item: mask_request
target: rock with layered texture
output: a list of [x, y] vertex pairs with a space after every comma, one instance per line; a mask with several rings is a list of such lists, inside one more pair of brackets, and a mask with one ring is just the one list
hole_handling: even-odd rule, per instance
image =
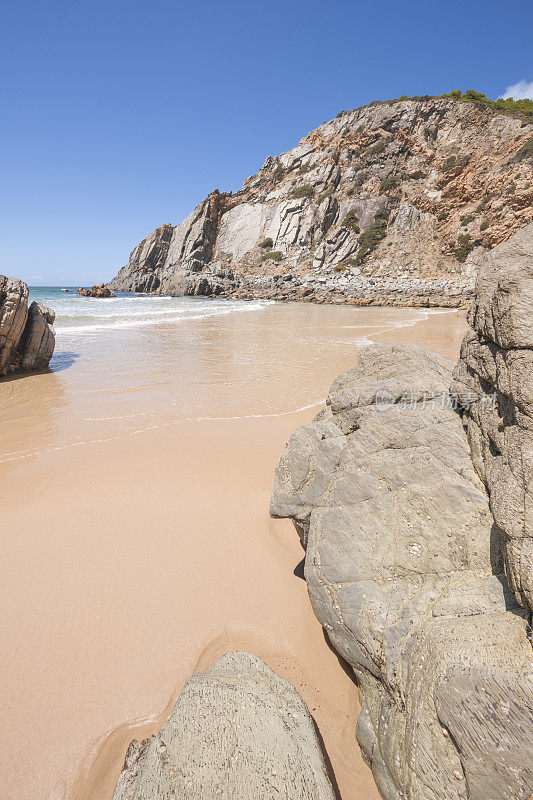
[[443, 357], [419, 348], [377, 344], [361, 351], [356, 365], [333, 382], [323, 413], [293, 434], [276, 468], [271, 504], [271, 515], [292, 518], [306, 546], [305, 575], [313, 608], [336, 649], [353, 668], [362, 693], [362, 710], [357, 727], [358, 739], [385, 800], [482, 800], [526, 800], [533, 789], [533, 765], [529, 745], [533, 731], [533, 709], [526, 689], [531, 683], [531, 650], [525, 620], [502, 575], [501, 543], [491, 515], [484, 486], [474, 470], [461, 418], [448, 392], [454, 365]]
[[13, 372], [46, 369], [52, 356], [55, 344], [55, 333], [53, 327], [55, 312], [34, 301], [28, 311], [28, 288], [26, 284], [15, 278], [0, 276], [0, 375], [5, 375]]
[[489, 492], [491, 508], [504, 543], [506, 572], [518, 601], [533, 611], [533, 237], [533, 223], [489, 253], [481, 267], [477, 283], [475, 300], [468, 317], [471, 327], [462, 344], [460, 359], [454, 374], [453, 392], [466, 409], [465, 417], [475, 465]]
[[20, 369], [24, 371], [41, 370], [47, 368], [53, 354], [55, 345], [55, 332], [53, 326], [55, 319], [55, 312], [35, 300], [29, 308], [26, 326], [21, 344], [21, 352]]
[[[247, 179], [236, 194], [213, 191], [179, 226], [165, 224], [155, 230], [132, 251], [129, 262], [109, 284], [113, 290], [202, 295], [209, 294], [341, 302], [459, 306], [471, 299], [475, 272], [484, 252], [533, 219], [531, 160], [513, 158], [533, 134], [532, 122], [484, 109], [448, 96], [374, 104], [340, 114], [302, 139], [298, 146], [278, 157], [268, 157], [259, 172]], [[276, 280], [277, 276], [292, 276], [291, 284]]]
[[125, 764], [114, 793], [114, 800], [162, 800], [173, 797], [191, 800], [213, 800], [218, 797], [257, 800], [278, 797], [288, 800], [335, 800], [311, 717], [304, 703], [291, 685], [277, 676], [258, 658], [250, 653], [234, 652], [223, 656], [205, 674], [194, 674], [186, 683], [169, 718], [157, 736], [130, 745]]

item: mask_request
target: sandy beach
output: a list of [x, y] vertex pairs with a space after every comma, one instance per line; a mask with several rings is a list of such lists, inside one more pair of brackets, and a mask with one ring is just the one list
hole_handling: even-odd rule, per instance
[[[463, 312], [427, 313], [418, 309], [369, 309], [298, 304], [247, 304], [201, 301], [190, 307], [176, 306], [175, 318], [155, 317], [155, 299], [145, 312], [146, 325], [99, 328], [92, 318], [85, 323], [59, 316], [56, 353], [50, 373], [1, 382], [0, 473], [4, 496], [2, 551], [2, 634], [6, 655], [1, 668], [4, 689], [1, 796], [16, 800], [38, 797], [48, 800], [89, 800], [110, 798], [130, 740], [157, 732], [188, 675], [208, 668], [221, 653], [234, 649], [252, 650], [302, 694], [317, 724], [340, 794], [345, 800], [377, 800], [378, 794], [356, 743], [357, 690], [346, 667], [330, 647], [310, 607], [301, 569], [303, 550], [291, 524], [268, 519], [268, 508], [274, 465], [293, 429], [315, 416], [333, 378], [355, 361], [358, 349], [372, 341], [415, 343], [456, 358], [466, 325]], [[127, 319], [122, 310], [114, 322]]]

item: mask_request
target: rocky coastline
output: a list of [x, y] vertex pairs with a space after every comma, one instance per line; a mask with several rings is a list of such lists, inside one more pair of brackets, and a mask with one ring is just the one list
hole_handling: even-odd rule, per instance
[[184, 276], [185, 294], [189, 296], [222, 297], [246, 300], [265, 299], [286, 302], [304, 302], [358, 305], [459, 308], [467, 308], [473, 299], [474, 278], [437, 278], [433, 280], [418, 278], [364, 278], [349, 271], [325, 276], [319, 273], [303, 276], [289, 274], [261, 275], [239, 275], [224, 271], [217, 273], [192, 273], [188, 276]]

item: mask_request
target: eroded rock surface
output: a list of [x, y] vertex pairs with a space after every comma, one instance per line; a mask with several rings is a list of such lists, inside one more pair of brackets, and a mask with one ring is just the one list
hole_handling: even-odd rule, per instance
[[471, 327], [462, 344], [460, 359], [454, 374], [453, 391], [466, 410], [467, 429], [476, 468], [487, 487], [490, 497], [491, 509], [503, 540], [507, 575], [518, 600], [529, 609], [533, 610], [533, 223], [487, 254], [478, 277], [475, 300], [468, 316]]
[[260, 297], [369, 304], [462, 306], [471, 299], [476, 271], [484, 252], [533, 220], [533, 161], [528, 157], [516, 158], [533, 136], [531, 119], [510, 116], [447, 96], [373, 104], [341, 113], [304, 137], [295, 148], [277, 157], [268, 157], [262, 168], [235, 193], [213, 191], [180, 225], [162, 224], [133, 249], [129, 262], [108, 285], [114, 290], [200, 295], [217, 294], [243, 298]]
[[142, 742], [132, 742], [114, 794], [114, 800], [165, 800], [169, 798], [186, 798], [190, 800], [214, 800], [221, 798], [244, 800], [268, 800], [279, 797], [285, 800], [335, 800], [311, 717], [305, 704], [292, 686], [280, 678], [258, 658], [250, 653], [234, 652], [221, 657], [207, 673], [195, 674], [187, 680], [170, 716], [158, 735]]
[[26, 284], [15, 278], [0, 276], [0, 376], [19, 371], [41, 370], [47, 367], [54, 351], [55, 341], [55, 334], [53, 326], [55, 314], [52, 310], [35, 301], [28, 307], [28, 288]]
[[361, 351], [356, 365], [333, 382], [324, 411], [311, 423], [295, 431], [277, 465], [271, 503], [271, 515], [292, 518], [306, 546], [305, 575], [313, 608], [337, 651], [350, 663], [361, 688], [362, 710], [357, 727], [358, 739], [385, 800], [489, 800], [526, 800], [533, 790], [533, 726], [531, 650], [525, 618], [507, 585], [502, 566], [501, 541], [490, 512], [486, 491], [474, 468], [462, 421], [448, 393], [454, 365], [443, 357], [420, 348], [395, 345], [373, 345]]

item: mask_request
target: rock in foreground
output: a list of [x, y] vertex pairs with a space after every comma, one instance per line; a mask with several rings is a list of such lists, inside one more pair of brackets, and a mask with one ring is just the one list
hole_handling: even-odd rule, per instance
[[501, 548], [483, 484], [475, 472], [462, 422], [448, 394], [454, 365], [442, 356], [418, 348], [396, 345], [374, 345], [361, 351], [356, 366], [334, 380], [323, 413], [293, 434], [277, 466], [271, 504], [272, 515], [292, 518], [306, 546], [305, 575], [313, 608], [337, 651], [351, 664], [362, 691], [362, 710], [357, 727], [358, 739], [385, 800], [527, 800], [533, 790], [533, 761], [531, 753], [533, 718], [531, 652], [525, 619], [506, 585], [502, 567]]
[[260, 659], [249, 653], [235, 652], [221, 657], [207, 673], [193, 675], [188, 679], [169, 718], [158, 735], [142, 742], [131, 742], [125, 764], [114, 793], [114, 800], [161, 800], [172, 797], [190, 800], [215, 800], [219, 797], [243, 800], [265, 800], [276, 797], [286, 800], [335, 800], [310, 714], [294, 688], [271, 671]]
[[19, 371], [41, 370], [47, 368], [53, 353], [55, 344], [55, 334], [53, 326], [55, 314], [52, 310], [35, 301], [28, 307], [28, 286], [17, 278], [0, 277], [0, 376]]
[[533, 223], [487, 254], [479, 274], [476, 290], [476, 298], [468, 317], [472, 329], [462, 343], [460, 360], [455, 371], [453, 389], [458, 399], [466, 408], [467, 429], [476, 468], [487, 487], [490, 497], [491, 509], [503, 540], [507, 576], [519, 602], [533, 610], [533, 269]]

